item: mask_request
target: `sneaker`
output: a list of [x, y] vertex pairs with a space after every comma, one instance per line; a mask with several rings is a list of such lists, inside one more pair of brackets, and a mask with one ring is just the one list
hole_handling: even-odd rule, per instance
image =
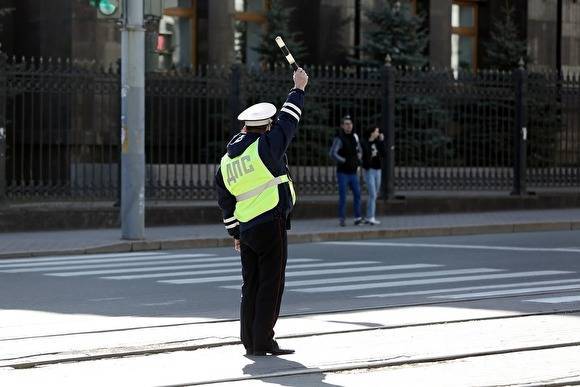
[[340, 227], [344, 227], [346, 226], [345, 221], [344, 219], [340, 219], [339, 222]]
[[381, 222], [377, 220], [373, 217], [374, 218], [367, 219], [366, 223], [372, 225], [377, 225], [381, 224]]
[[361, 218], [356, 218], [354, 221], [354, 225], [357, 226], [362, 225], [363, 223], [363, 219]]

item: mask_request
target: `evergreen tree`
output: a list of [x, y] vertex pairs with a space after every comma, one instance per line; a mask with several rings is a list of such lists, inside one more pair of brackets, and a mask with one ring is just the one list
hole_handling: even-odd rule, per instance
[[299, 38], [300, 32], [291, 32], [290, 23], [290, 18], [295, 8], [284, 6], [281, 0], [271, 0], [271, 6], [266, 15], [267, 23], [259, 46], [251, 48], [259, 54], [263, 63], [272, 65], [275, 63], [284, 63], [285, 61], [281, 51], [275, 43], [274, 39], [278, 36], [282, 37], [288, 48], [298, 63], [304, 58], [305, 48]]
[[[412, 84], [412, 79], [429, 81], [429, 75], [422, 70], [428, 63], [426, 52], [428, 41], [428, 34], [424, 28], [425, 18], [423, 14], [414, 14], [408, 0], [383, 0], [376, 8], [364, 10], [371, 27], [364, 35], [363, 43], [360, 47], [362, 58], [353, 62], [364, 66], [375, 67], [383, 66], [387, 55], [390, 55], [392, 65], [398, 67], [413, 67], [416, 69], [406, 71], [406, 80]], [[448, 118], [448, 113], [437, 97], [404, 93], [396, 96], [396, 116], [403, 118], [395, 128], [396, 164], [402, 166], [416, 166], [435, 165], [442, 160], [454, 157], [451, 147], [452, 140], [443, 130]], [[377, 112], [374, 125], [380, 122], [380, 112]]]
[[383, 66], [386, 54], [390, 55], [393, 66], [408, 66], [421, 67], [427, 64], [428, 60], [425, 55], [426, 48], [428, 44], [428, 35], [423, 27], [425, 19], [425, 15], [415, 15], [412, 11], [408, 1], [386, 0], [376, 9], [365, 9], [365, 14], [371, 25], [370, 30], [366, 32], [360, 49], [363, 59], [352, 61], [356, 63], [368, 66]]
[[[557, 155], [558, 144], [557, 139], [563, 125], [562, 105], [556, 81], [550, 75], [539, 73], [528, 73], [528, 88], [527, 99], [528, 121], [527, 125], [530, 136], [534, 141], [530, 141], [528, 147], [528, 166], [530, 167], [553, 163]], [[527, 52], [527, 41], [521, 37], [514, 19], [515, 9], [511, 1], [506, 0], [500, 18], [494, 20], [490, 34], [490, 40], [484, 44], [486, 56], [485, 60], [487, 67], [510, 72], [519, 67], [522, 58], [525, 64], [530, 62], [530, 58]], [[504, 137], [509, 138], [514, 124], [512, 115], [505, 113], [499, 117], [505, 129]], [[479, 135], [491, 139], [499, 137], [497, 133], [489, 133], [484, 123], [479, 122]], [[509, 106], [507, 102], [499, 100], [488, 103], [492, 108], [508, 112]]]
[[[14, 8], [2, 7], [4, 8], [0, 8], [0, 33], [3, 32], [3, 26], [2, 19], [3, 17], [8, 15], [15, 10]], [[1, 42], [0, 44], [0, 51], [1, 49]]]
[[[329, 102], [324, 99], [325, 95], [317, 89], [321, 85], [317, 74], [322, 75], [320, 68], [309, 66], [305, 68], [311, 77], [308, 87], [308, 102], [302, 112], [300, 125], [301, 129], [288, 150], [288, 158], [292, 169], [298, 166], [321, 165], [327, 161], [328, 148], [320, 147], [320, 139], [328, 137], [335, 128], [329, 128], [328, 124], [330, 116]], [[274, 40], [277, 36], [281, 36], [290, 51], [300, 66], [304, 66], [305, 47], [301, 41], [299, 32], [293, 31], [291, 27], [291, 18], [294, 8], [284, 6], [284, 0], [272, 0], [270, 8], [266, 15], [267, 23], [259, 45], [251, 48], [260, 55], [261, 62], [271, 66], [275, 64], [286, 65], [286, 61]], [[280, 78], [280, 74], [274, 69], [249, 71], [249, 84], [260, 84], [263, 79], [279, 80], [280, 86], [274, 86], [276, 82], [268, 82], [271, 87], [267, 90], [261, 90], [259, 97], [263, 100], [268, 100], [280, 107], [286, 98], [288, 82], [287, 78]], [[251, 98], [246, 103], [260, 102]], [[303, 187], [296, 185], [297, 190], [301, 190]]]
[[505, 5], [502, 9], [502, 17], [498, 19], [493, 20], [489, 41], [485, 42], [484, 46], [486, 54], [486, 61], [487, 67], [502, 70], [512, 70], [519, 67], [520, 59], [523, 59], [525, 64], [529, 62], [529, 58], [527, 52], [527, 44], [525, 39], [521, 39], [519, 32], [514, 20], [515, 7], [507, 0]]

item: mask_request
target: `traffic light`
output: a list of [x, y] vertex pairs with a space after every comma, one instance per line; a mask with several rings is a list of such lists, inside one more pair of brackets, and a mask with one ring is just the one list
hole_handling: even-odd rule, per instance
[[122, 0], [89, 0], [89, 4], [93, 7], [97, 8], [99, 17], [108, 18], [120, 18], [122, 13]]

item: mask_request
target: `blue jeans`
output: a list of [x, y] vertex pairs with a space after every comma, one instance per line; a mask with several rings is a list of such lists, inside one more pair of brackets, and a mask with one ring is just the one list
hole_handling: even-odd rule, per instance
[[367, 205], [366, 218], [371, 219], [375, 217], [377, 195], [380, 190], [381, 182], [381, 169], [376, 169], [371, 168], [364, 170], [364, 179], [368, 189], [369, 195]]
[[348, 174], [337, 172], [337, 176], [339, 192], [339, 219], [345, 219], [346, 206], [346, 202], [347, 188], [350, 188], [352, 191], [354, 199], [354, 215], [355, 219], [359, 218], [361, 217], [360, 202], [360, 188], [359, 181], [358, 177], [356, 173], [352, 174]]

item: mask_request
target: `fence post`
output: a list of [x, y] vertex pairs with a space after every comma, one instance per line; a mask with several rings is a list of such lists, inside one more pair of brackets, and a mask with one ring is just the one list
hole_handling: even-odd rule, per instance
[[230, 125], [230, 138], [231, 138], [238, 133], [240, 129], [237, 117], [240, 111], [241, 103], [241, 99], [240, 95], [241, 91], [241, 63], [234, 63], [231, 67], [231, 74], [230, 93], [228, 106], [231, 120]]
[[395, 198], [394, 177], [394, 168], [395, 160], [394, 153], [395, 149], [394, 140], [394, 123], [395, 107], [394, 84], [394, 70], [391, 64], [391, 59], [388, 54], [385, 59], [385, 64], [382, 69], [382, 98], [381, 113], [382, 117], [381, 124], [381, 132], [385, 135], [384, 143], [386, 155], [382, 163], [382, 196], [383, 200], [391, 200]]
[[0, 52], [0, 207], [6, 205], [6, 138], [7, 134], [6, 125], [6, 114], [7, 92], [7, 69], [6, 56]]
[[515, 124], [513, 129], [514, 151], [514, 162], [513, 185], [511, 195], [524, 195], [527, 193], [526, 184], [527, 180], [526, 171], [526, 162], [527, 156], [526, 152], [527, 144], [527, 119], [526, 110], [527, 78], [528, 74], [524, 67], [523, 59], [520, 59], [519, 68], [514, 70], [513, 74], [515, 90]]
[[[117, 121], [118, 125], [118, 130], [117, 137], [119, 142], [118, 151], [117, 174], [117, 187], [116, 200], [113, 206], [116, 207], [121, 207], [122, 176], [122, 167], [121, 163], [122, 155], [122, 124], [123, 118]], [[123, 111], [122, 110], [121, 103], [122, 105], [121, 94], [122, 85], [121, 80], [121, 58], [118, 58], [117, 63], [117, 67], [116, 72], [118, 89], [116, 94], [118, 97], [117, 101], [119, 112]]]

